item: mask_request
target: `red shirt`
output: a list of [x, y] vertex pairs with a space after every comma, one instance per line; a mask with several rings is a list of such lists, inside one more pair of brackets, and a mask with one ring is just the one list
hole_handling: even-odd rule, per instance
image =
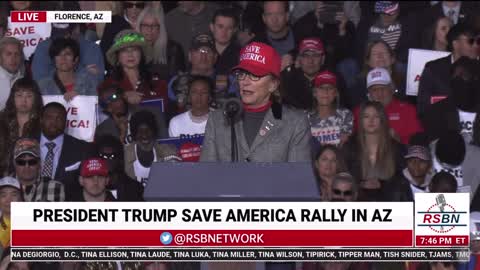
[[[400, 136], [402, 144], [408, 144], [410, 137], [415, 133], [423, 131], [423, 129], [419, 120], [417, 117], [417, 112], [415, 106], [405, 102], [403, 102], [395, 98], [393, 98], [391, 102], [385, 107], [385, 111], [387, 115], [389, 122], [389, 126]], [[357, 130], [358, 126], [359, 116], [359, 105], [353, 110], [354, 116], [354, 130]]]

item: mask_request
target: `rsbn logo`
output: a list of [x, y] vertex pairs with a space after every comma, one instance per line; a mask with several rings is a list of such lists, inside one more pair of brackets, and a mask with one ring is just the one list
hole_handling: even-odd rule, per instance
[[444, 194], [440, 194], [436, 196], [436, 203], [432, 205], [425, 211], [419, 211], [416, 213], [423, 215], [422, 222], [416, 226], [424, 226], [428, 227], [433, 231], [437, 233], [446, 233], [451, 231], [457, 227], [465, 227], [468, 225], [460, 223], [461, 216], [468, 213], [464, 211], [457, 211], [454, 206], [453, 206], [446, 201]]

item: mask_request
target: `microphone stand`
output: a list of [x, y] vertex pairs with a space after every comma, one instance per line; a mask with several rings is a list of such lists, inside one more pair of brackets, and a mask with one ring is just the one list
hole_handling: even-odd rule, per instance
[[231, 115], [233, 116], [230, 116], [231, 135], [231, 162], [238, 162], [238, 151], [236, 134], [235, 129], [235, 115]]

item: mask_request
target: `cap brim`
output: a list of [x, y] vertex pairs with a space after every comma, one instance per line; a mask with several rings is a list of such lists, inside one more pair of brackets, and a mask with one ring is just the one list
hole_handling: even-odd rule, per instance
[[418, 156], [420, 155], [411, 154], [409, 155], [405, 155], [404, 157], [405, 159], [412, 158], [418, 158], [425, 161], [431, 161], [431, 159], [428, 159], [424, 157]]
[[0, 188], [1, 189], [5, 187], [10, 187], [14, 188], [18, 190], [22, 190], [17, 186], [9, 184], [3, 184], [5, 185], [1, 185]]
[[29, 154], [37, 158], [39, 158], [39, 155], [31, 151], [23, 151], [14, 156], [14, 159], [16, 159], [22, 155], [27, 154]]
[[85, 177], [101, 176], [106, 177], [108, 176], [108, 172], [106, 175], [97, 173], [87, 173], [80, 176]]
[[304, 48], [304, 49], [299, 51], [299, 54], [302, 54], [309, 51], [321, 53], [323, 53], [323, 50], [318, 49], [314, 48]]
[[[272, 74], [271, 72], [260, 67], [256, 66], [241, 64], [240, 64], [230, 70], [233, 72], [237, 70], [243, 70], [251, 73], [256, 76], [260, 76], [258, 77], [269, 75], [267, 74]], [[274, 73], [273, 75], [275, 75]]]
[[367, 85], [367, 88], [370, 88], [371, 86], [380, 85], [387, 86], [385, 85], [389, 85], [392, 83], [388, 81], [376, 81], [372, 83]]

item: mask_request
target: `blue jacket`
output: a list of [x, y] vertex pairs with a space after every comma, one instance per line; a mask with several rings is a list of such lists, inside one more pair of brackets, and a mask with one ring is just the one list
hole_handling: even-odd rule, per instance
[[[77, 73], [82, 72], [86, 70], [86, 66], [94, 64], [98, 67], [99, 73], [95, 79], [97, 85], [104, 80], [105, 67], [104, 62], [104, 57], [100, 48], [98, 45], [81, 37], [78, 41], [80, 49], [80, 56]], [[49, 55], [49, 48], [52, 42], [50, 38], [39, 43], [35, 51], [32, 64], [32, 75], [34, 80], [39, 81], [48, 77], [52, 77], [55, 70], [54, 64]]]
[[[84, 71], [77, 71], [75, 82], [74, 89], [79, 95], [96, 96], [97, 94], [97, 82], [94, 76], [87, 71], [83, 70]], [[42, 95], [64, 95], [60, 89], [55, 82], [52, 73], [52, 75], [39, 81], [38, 84]]]

